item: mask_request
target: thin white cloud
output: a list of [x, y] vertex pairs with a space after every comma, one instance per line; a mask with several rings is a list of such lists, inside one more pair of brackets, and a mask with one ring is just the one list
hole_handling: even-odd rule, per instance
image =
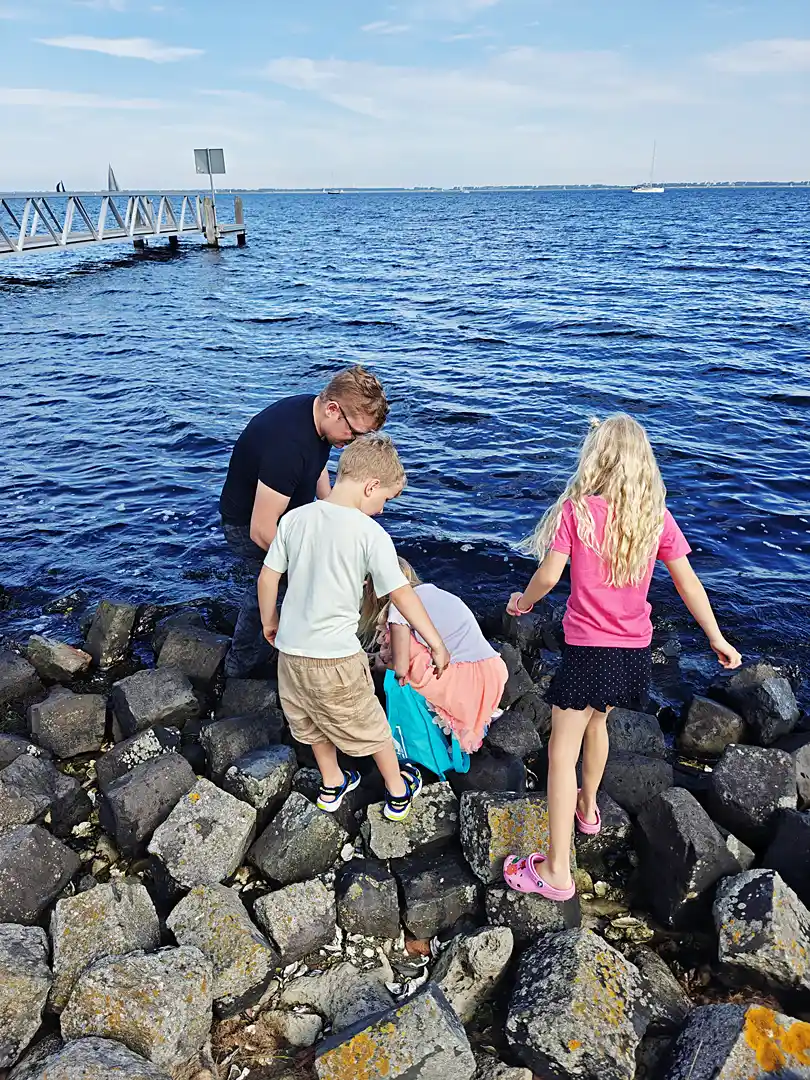
[[366, 24], [361, 27], [362, 32], [380, 35], [394, 35], [406, 33], [411, 29], [410, 24], [394, 23], [387, 21], [377, 21]]
[[452, 42], [476, 40], [491, 38], [497, 36], [494, 31], [482, 26], [473, 28], [471, 31], [452, 34], [442, 39], [443, 41], [451, 43]]
[[792, 73], [810, 71], [810, 39], [780, 38], [746, 42], [725, 48], [711, 54], [707, 58], [708, 64], [717, 71], [734, 74], [743, 74]]
[[591, 51], [555, 53], [521, 46], [495, 54], [484, 63], [469, 68], [445, 69], [381, 65], [377, 63], [300, 57], [279, 58], [266, 66], [264, 74], [272, 82], [306, 93], [352, 112], [383, 120], [398, 119], [410, 126], [416, 121], [429, 127], [454, 117], [475, 126], [485, 116], [510, 126], [549, 111], [580, 111], [597, 113], [637, 107], [644, 103], [682, 103], [694, 99], [694, 92], [666, 77], [631, 69], [619, 53]]
[[36, 88], [22, 88], [0, 87], [0, 105], [16, 107], [64, 108], [106, 110], [148, 110], [161, 108], [163, 103], [154, 99], [119, 99], [98, 94]]
[[145, 60], [156, 63], [174, 62], [202, 55], [205, 50], [183, 46], [168, 46], [148, 38], [102, 38], [79, 35], [70, 35], [58, 38], [39, 39], [42, 44], [55, 47], [75, 50], [95, 52], [117, 57]]

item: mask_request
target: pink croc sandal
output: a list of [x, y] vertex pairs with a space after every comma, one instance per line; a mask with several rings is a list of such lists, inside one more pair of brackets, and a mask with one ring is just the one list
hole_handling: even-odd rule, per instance
[[506, 884], [515, 891], [525, 893], [535, 893], [555, 902], [564, 902], [572, 899], [575, 894], [575, 885], [573, 881], [569, 889], [557, 889], [551, 886], [540, 877], [537, 871], [537, 865], [547, 860], [544, 855], [537, 853], [527, 857], [522, 857], [514, 855], [508, 856], [505, 861], [503, 874]]
[[601, 816], [598, 807], [596, 807], [596, 822], [588, 822], [580, 813], [578, 809], [575, 810], [575, 820], [577, 831], [581, 834], [588, 836], [594, 836], [599, 834], [602, 827]]

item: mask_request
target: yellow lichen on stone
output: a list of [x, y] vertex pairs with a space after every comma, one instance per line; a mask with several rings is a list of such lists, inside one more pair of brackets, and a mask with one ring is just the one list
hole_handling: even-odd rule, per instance
[[795, 1021], [788, 1026], [783, 1025], [774, 1011], [762, 1006], [755, 1006], [747, 1010], [743, 1035], [746, 1043], [754, 1052], [758, 1066], [766, 1073], [776, 1073], [789, 1064], [810, 1065], [810, 1024], [800, 1021]]

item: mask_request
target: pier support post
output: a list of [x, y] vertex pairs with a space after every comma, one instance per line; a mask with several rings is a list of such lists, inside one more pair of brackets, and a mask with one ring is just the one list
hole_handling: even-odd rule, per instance
[[214, 206], [211, 198], [207, 195], [203, 200], [203, 220], [206, 242], [209, 246], [218, 247], [218, 239]]
[[134, 249], [140, 251], [145, 250], [147, 244], [145, 239], [135, 239], [133, 242]]
[[169, 236], [169, 246], [170, 250], [174, 251], [178, 250], [179, 246], [179, 238], [176, 236]]
[[[244, 225], [244, 212], [243, 203], [241, 197], [236, 196], [234, 200], [234, 219], [236, 224], [240, 225]], [[242, 247], [246, 245], [246, 230], [237, 232], [237, 246]]]

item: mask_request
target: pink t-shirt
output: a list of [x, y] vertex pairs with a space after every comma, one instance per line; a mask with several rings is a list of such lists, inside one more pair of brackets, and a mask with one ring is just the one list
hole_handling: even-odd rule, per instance
[[[692, 550], [670, 512], [666, 510], [663, 528], [656, 556], [650, 560], [648, 571], [638, 584], [619, 588], [606, 584], [606, 566], [599, 556], [582, 542], [577, 533], [577, 520], [571, 500], [564, 504], [560, 525], [552, 546], [553, 550], [570, 555], [571, 592], [563, 622], [566, 643], [575, 646], [641, 648], [649, 645], [652, 637], [651, 605], [646, 601], [656, 558], [668, 563], [689, 554]], [[588, 501], [594, 519], [596, 540], [599, 544], [603, 537], [607, 514], [607, 503], [601, 496], [589, 496]]]

